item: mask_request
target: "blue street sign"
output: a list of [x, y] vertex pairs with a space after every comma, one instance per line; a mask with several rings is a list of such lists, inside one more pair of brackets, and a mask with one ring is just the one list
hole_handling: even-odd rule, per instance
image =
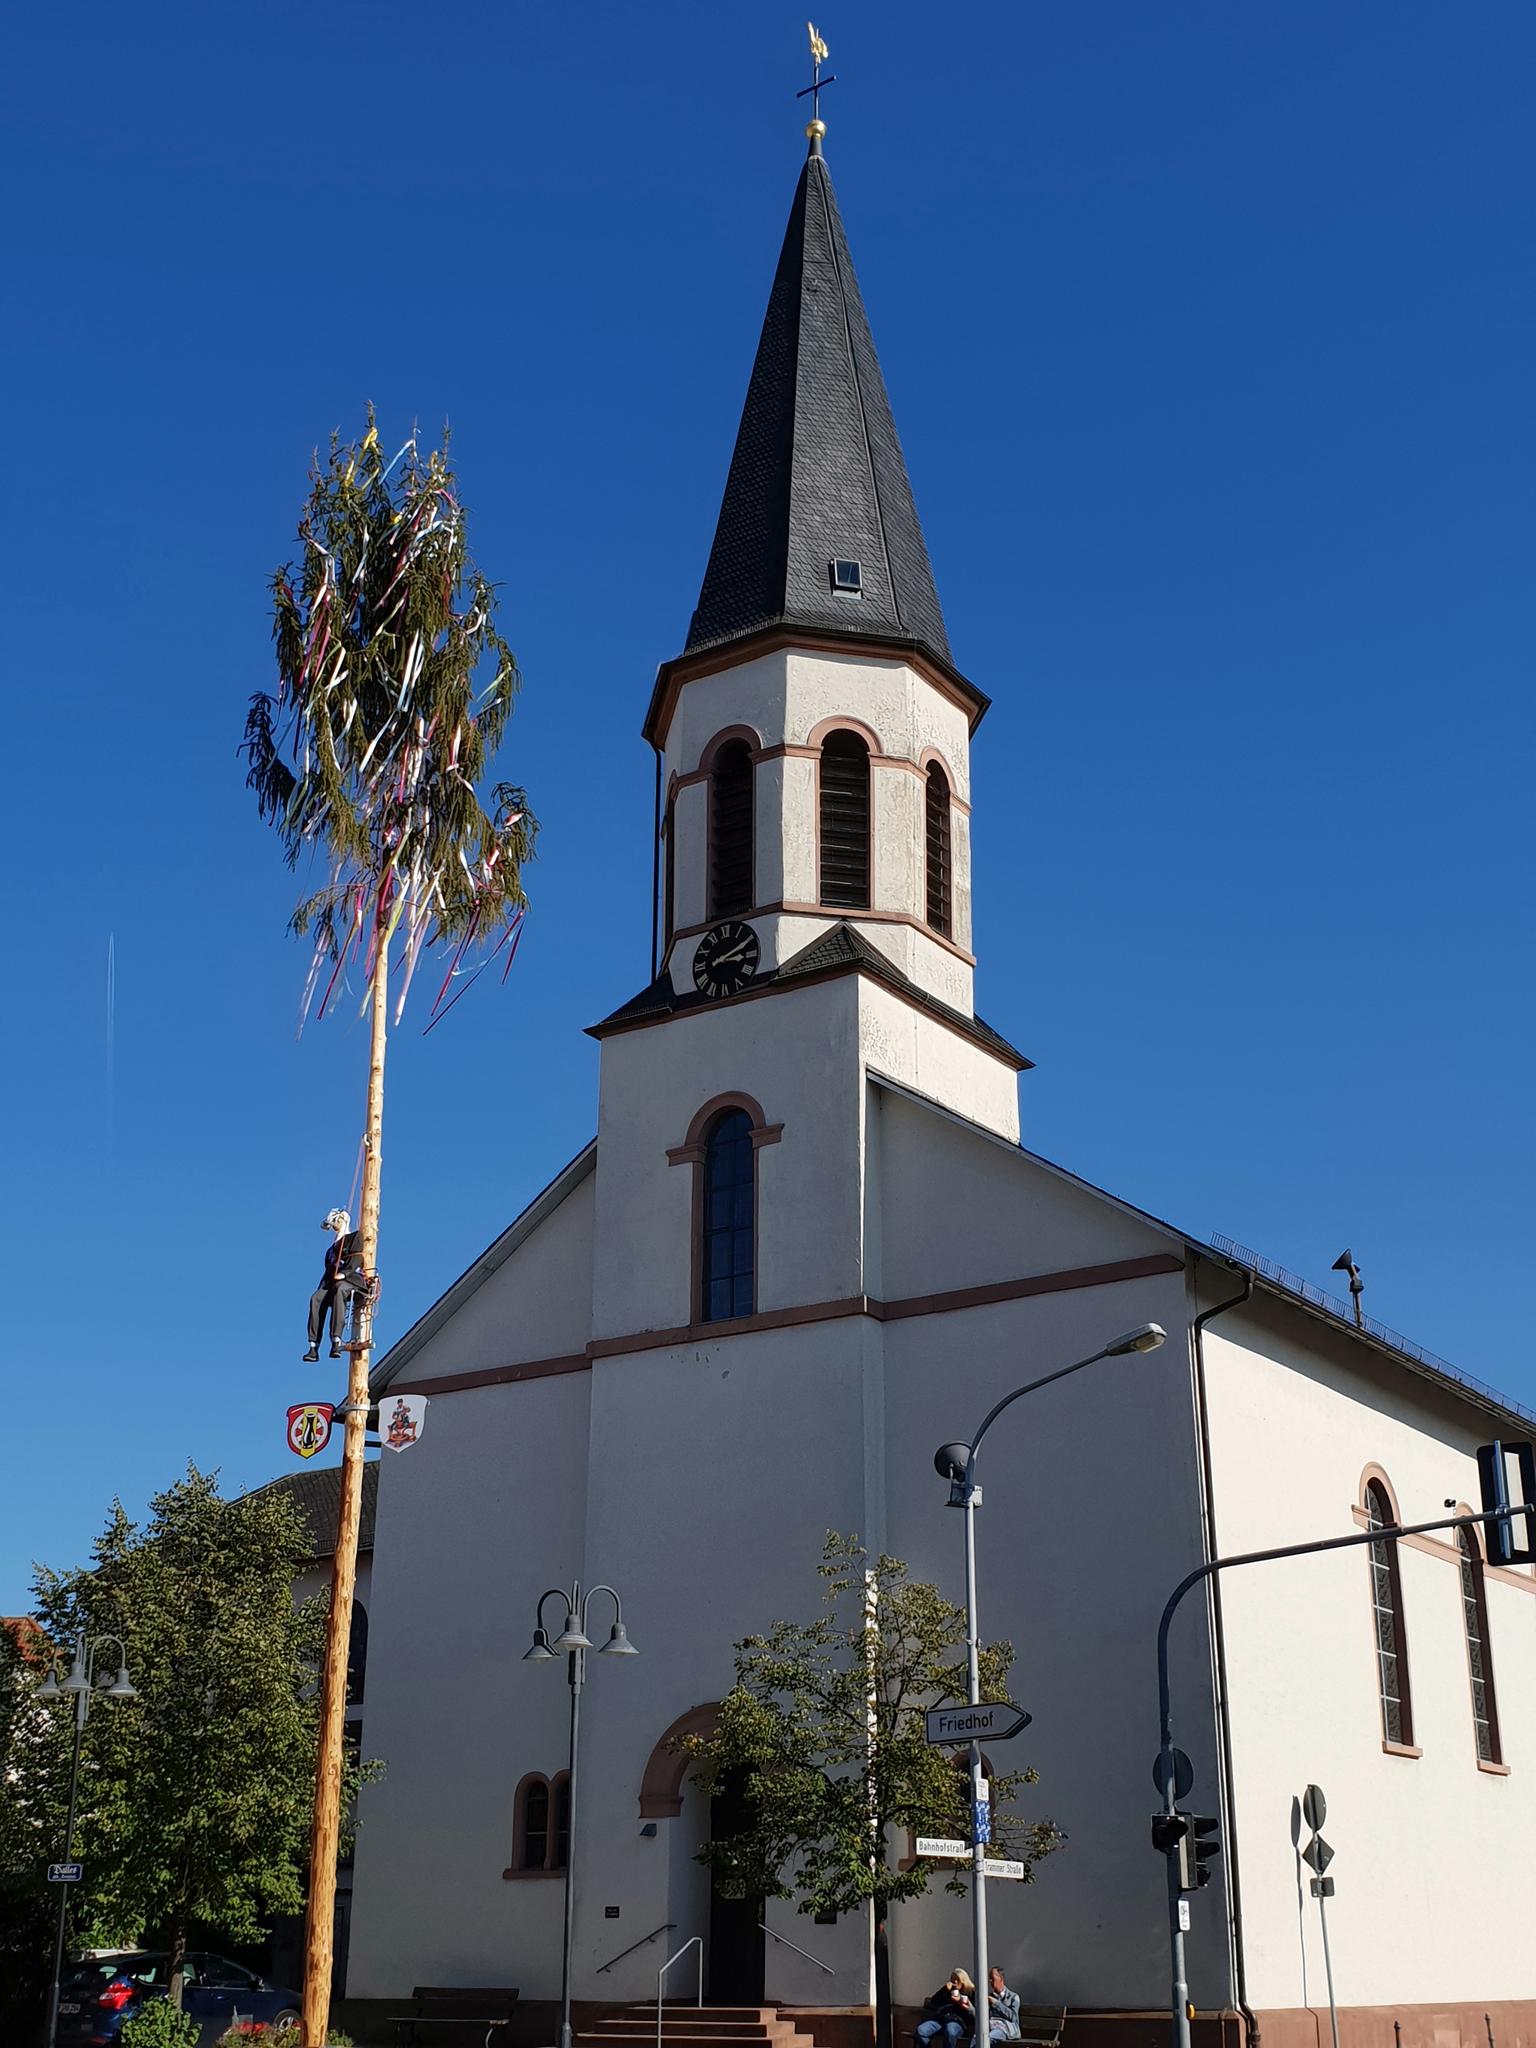
[[53, 1863], [48, 1866], [47, 1876], [49, 1883], [73, 1883], [83, 1880], [83, 1864], [77, 1861]]
[[972, 1842], [988, 1843], [991, 1839], [990, 1828], [990, 1797], [973, 1801], [972, 1808]]

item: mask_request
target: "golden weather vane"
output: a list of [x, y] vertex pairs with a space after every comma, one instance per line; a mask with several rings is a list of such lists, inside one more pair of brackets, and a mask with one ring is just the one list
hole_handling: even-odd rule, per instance
[[796, 98], [812, 96], [812, 123], [807, 132], [816, 140], [825, 131], [819, 119], [819, 91], [837, 80], [835, 75], [821, 76], [821, 67], [829, 57], [828, 46], [811, 21], [807, 26], [813, 73], [811, 84], [797, 93]]

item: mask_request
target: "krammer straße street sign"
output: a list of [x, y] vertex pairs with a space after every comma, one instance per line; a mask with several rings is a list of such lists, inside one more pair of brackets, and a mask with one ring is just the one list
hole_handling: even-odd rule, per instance
[[925, 1715], [926, 1742], [933, 1746], [1008, 1739], [1020, 1732], [1032, 1719], [1031, 1715], [1010, 1702], [1004, 1701], [973, 1706], [941, 1707], [928, 1710]]

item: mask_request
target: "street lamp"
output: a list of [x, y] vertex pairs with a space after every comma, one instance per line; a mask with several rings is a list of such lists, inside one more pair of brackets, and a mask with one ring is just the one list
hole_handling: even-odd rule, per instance
[[[970, 1441], [945, 1443], [935, 1455], [935, 1469], [951, 1482], [949, 1505], [963, 1508], [967, 1629], [968, 1705], [980, 1706], [979, 1652], [980, 1630], [977, 1609], [975, 1546], [975, 1511], [982, 1503], [982, 1489], [974, 1481], [976, 1457], [984, 1436], [998, 1416], [1017, 1400], [1105, 1358], [1151, 1351], [1164, 1344], [1166, 1333], [1160, 1325], [1147, 1322], [1082, 1359], [1019, 1388], [992, 1406]], [[986, 1846], [978, 1822], [978, 1808], [985, 1783], [980, 1741], [974, 1739], [968, 1744], [972, 1809], [972, 1900], [975, 1994], [978, 2004], [975, 2041], [979, 2044], [988, 2040], [990, 2009], [988, 1934], [984, 1867]]]
[[[572, 2048], [571, 2003], [571, 1968], [577, 1825], [577, 1784], [580, 1705], [587, 1651], [594, 1647], [587, 1630], [589, 1605], [596, 1594], [605, 1594], [613, 1600], [615, 1613], [608, 1638], [597, 1653], [618, 1656], [638, 1655], [625, 1630], [619, 1594], [606, 1584], [593, 1587], [584, 1592], [578, 1582], [568, 1593], [561, 1589], [549, 1589], [539, 1598], [533, 1640], [522, 1661], [551, 1662], [562, 1652], [567, 1653], [571, 1697], [567, 1791], [567, 1846], [564, 1883], [560, 2048]], [[543, 1620], [544, 1605], [552, 1599], [565, 1602], [566, 1616], [563, 1631], [552, 1641]]]
[[[63, 1861], [71, 1861], [76, 1816], [78, 1781], [83, 1735], [93, 1691], [113, 1700], [131, 1700], [138, 1696], [127, 1671], [125, 1649], [121, 1638], [107, 1634], [88, 1641], [84, 1634], [76, 1639], [69, 1671], [61, 1680], [59, 1674], [61, 1660], [55, 1652], [46, 1679], [35, 1689], [34, 1698], [49, 1703], [67, 1697], [75, 1700], [74, 1731]], [[55, 2048], [67, 1917], [68, 1885], [61, 1882], [53, 1952], [46, 2048]], [[108, 1644], [117, 1653], [118, 1667], [115, 1678], [94, 1675], [97, 1655]]]

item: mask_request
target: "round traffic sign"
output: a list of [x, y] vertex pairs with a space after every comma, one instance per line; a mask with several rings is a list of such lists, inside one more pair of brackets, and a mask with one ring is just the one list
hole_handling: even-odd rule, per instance
[[1321, 1788], [1314, 1784], [1308, 1784], [1302, 1798], [1302, 1812], [1307, 1825], [1315, 1832], [1321, 1828], [1327, 1816], [1327, 1803]]
[[[1192, 1763], [1187, 1754], [1179, 1749], [1175, 1748], [1169, 1753], [1172, 1765], [1174, 1795], [1176, 1799], [1185, 1797], [1191, 1790], [1194, 1780]], [[1152, 1775], [1155, 1790], [1162, 1796], [1166, 1796], [1166, 1771], [1164, 1754], [1160, 1751], [1154, 1762]]]

